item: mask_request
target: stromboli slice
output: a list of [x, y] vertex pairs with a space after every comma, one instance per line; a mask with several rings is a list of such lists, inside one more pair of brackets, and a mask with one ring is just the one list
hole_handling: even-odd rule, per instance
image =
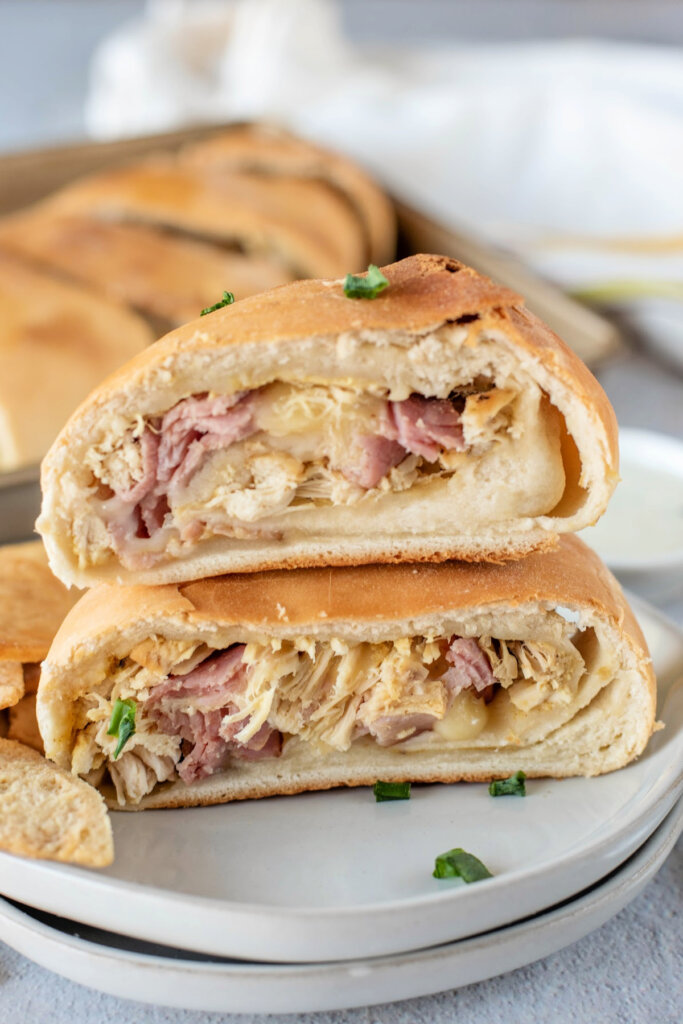
[[240, 302], [173, 332], [98, 388], [72, 417], [42, 465], [43, 506], [39, 524], [55, 573], [78, 586], [99, 581], [161, 583], [264, 568], [453, 558], [505, 560], [554, 544], [558, 533], [574, 531], [596, 520], [605, 508], [617, 479], [616, 422], [605, 394], [584, 365], [513, 294], [445, 256], [414, 256], [385, 269], [390, 286], [372, 302], [346, 298], [341, 280], [298, 282]]
[[[103, 788], [108, 800], [126, 807], [185, 806], [375, 782], [485, 780], [522, 769], [530, 776], [594, 775], [620, 768], [643, 751], [654, 724], [655, 683], [644, 638], [616, 581], [594, 553], [576, 537], [563, 537], [556, 549], [503, 565], [454, 563], [299, 570], [233, 575], [180, 585], [95, 588], [86, 594], [67, 617], [45, 663], [38, 696], [38, 717], [48, 756]], [[117, 701], [133, 709], [135, 730], [113, 757], [121, 738], [110, 728]]]

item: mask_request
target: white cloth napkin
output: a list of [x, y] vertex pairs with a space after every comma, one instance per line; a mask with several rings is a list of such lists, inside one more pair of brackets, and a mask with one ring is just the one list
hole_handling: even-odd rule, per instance
[[85, 118], [93, 137], [109, 138], [231, 118], [266, 117], [359, 158], [395, 192], [445, 222], [462, 227], [514, 251], [568, 289], [625, 308], [652, 343], [683, 364], [683, 52], [672, 48], [585, 41], [482, 45], [454, 41], [432, 47], [379, 51], [352, 45], [343, 34], [338, 8], [329, 0], [149, 0], [144, 17], [122, 27], [101, 45], [94, 58]]

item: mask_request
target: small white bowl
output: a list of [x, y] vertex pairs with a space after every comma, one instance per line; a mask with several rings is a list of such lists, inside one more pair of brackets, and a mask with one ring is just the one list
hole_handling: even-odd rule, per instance
[[671, 436], [644, 430], [624, 428], [620, 432], [620, 482], [606, 512], [596, 525], [582, 531], [582, 537], [623, 581], [643, 593], [661, 598], [683, 591], [683, 442]]

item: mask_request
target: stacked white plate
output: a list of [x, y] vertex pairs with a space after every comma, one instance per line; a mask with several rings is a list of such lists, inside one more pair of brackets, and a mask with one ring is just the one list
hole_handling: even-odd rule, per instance
[[[521, 966], [571, 943], [618, 912], [654, 874], [682, 829], [683, 815], [683, 634], [656, 612], [634, 598], [633, 605], [648, 640], [659, 682], [659, 718], [666, 727], [654, 736], [645, 754], [626, 769], [597, 779], [529, 780], [526, 798], [490, 798], [486, 785], [416, 786], [410, 801], [376, 804], [370, 789], [345, 790], [206, 808], [113, 815], [117, 859], [111, 868], [99, 872], [0, 855], [0, 891], [33, 910], [0, 900], [0, 938], [48, 968], [110, 993], [122, 975], [111, 967], [125, 965], [127, 997], [184, 1008], [256, 1013], [329, 1009], [384, 1002], [452, 988]], [[431, 877], [435, 856], [457, 845], [479, 856], [495, 877], [472, 885]]]

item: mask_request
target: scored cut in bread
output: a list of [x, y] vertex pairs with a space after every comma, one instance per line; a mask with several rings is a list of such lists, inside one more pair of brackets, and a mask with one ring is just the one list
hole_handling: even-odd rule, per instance
[[392, 259], [396, 248], [396, 217], [391, 201], [361, 168], [349, 160], [271, 126], [236, 124], [171, 153], [152, 155], [136, 163], [91, 174], [72, 183], [30, 207], [0, 219], [0, 247], [91, 287], [144, 313], [161, 332], [194, 318], [227, 290], [239, 299], [303, 276], [335, 275]]
[[220, 179], [178, 162], [174, 157], [157, 156], [127, 166], [99, 172], [65, 187], [41, 203], [41, 209], [56, 216], [81, 216], [139, 223], [175, 230], [203, 240], [236, 246], [246, 251], [270, 255], [298, 276], [341, 274], [347, 266], [358, 271], [364, 264], [366, 246], [358, 216], [345, 198], [316, 179], [257, 175], [235, 170], [221, 174]]
[[[583, 541], [567, 535], [554, 550], [502, 565], [460, 563], [381, 565], [237, 574], [179, 585], [96, 588], [85, 595], [64, 621], [44, 665], [38, 696], [38, 718], [48, 757], [101, 787], [111, 805], [133, 808], [186, 806], [384, 781], [448, 782], [497, 778], [522, 770], [529, 776], [590, 776], [620, 768], [642, 752], [653, 729], [656, 693], [646, 642], [616, 580]], [[116, 708], [131, 720], [126, 735], [116, 730], [113, 716]]]
[[54, 571], [69, 584], [173, 582], [236, 571], [452, 558], [501, 561], [553, 546], [558, 535], [592, 524], [603, 513], [617, 480], [617, 429], [613, 411], [599, 384], [577, 357], [509, 291], [447, 257], [422, 255], [383, 268], [390, 285], [373, 300], [347, 298], [341, 280], [295, 282], [226, 307], [174, 331], [99, 386], [69, 420], [42, 466], [43, 505], [39, 524]]
[[325, 182], [343, 196], [359, 214], [367, 240], [366, 262], [386, 263], [394, 256], [396, 242], [396, 220], [392, 204], [386, 195], [358, 165], [340, 154], [322, 148], [289, 134], [278, 127], [262, 124], [235, 126], [226, 131], [213, 133], [206, 138], [186, 145], [179, 154], [179, 161], [184, 165], [199, 169], [205, 173], [217, 175], [230, 171], [309, 178]]
[[144, 224], [99, 220], [94, 217], [57, 215], [41, 204], [0, 220], [0, 246], [101, 291], [113, 299], [133, 307], [166, 330], [195, 318], [228, 288], [237, 299], [292, 281], [293, 275], [280, 265], [265, 256], [232, 251]]

